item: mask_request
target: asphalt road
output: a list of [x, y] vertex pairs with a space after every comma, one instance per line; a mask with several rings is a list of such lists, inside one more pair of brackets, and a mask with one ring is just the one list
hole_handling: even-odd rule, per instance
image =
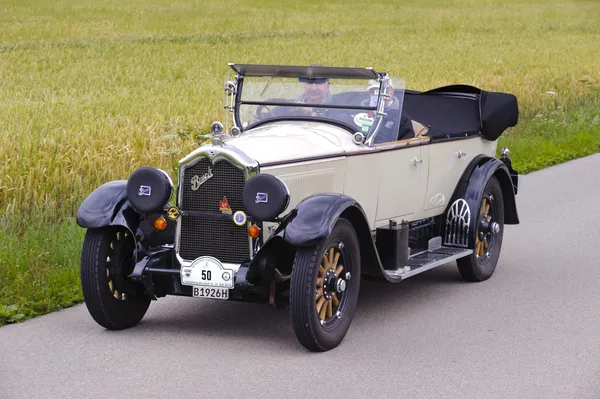
[[107, 398], [120, 396], [130, 398], [298, 398], [600, 398], [600, 270], [596, 243], [600, 240], [600, 154], [522, 177], [517, 199], [522, 224], [506, 228], [503, 251], [495, 275], [484, 283], [466, 283], [461, 280], [454, 262], [395, 285], [363, 281], [358, 310], [348, 335], [340, 347], [323, 355], [307, 352], [295, 340], [288, 311], [274, 311], [260, 305], [171, 297], [154, 302], [139, 327], [115, 333], [100, 328], [88, 315], [83, 305], [0, 329], [0, 398]]

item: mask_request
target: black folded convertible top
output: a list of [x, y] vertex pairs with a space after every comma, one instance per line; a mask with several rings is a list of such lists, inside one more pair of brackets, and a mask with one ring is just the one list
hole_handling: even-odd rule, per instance
[[446, 86], [423, 92], [406, 90], [404, 98], [403, 109], [410, 118], [425, 124], [431, 127], [427, 135], [433, 138], [448, 138], [480, 134], [489, 140], [495, 140], [508, 128], [516, 125], [518, 121], [518, 102], [514, 94], [485, 91], [473, 86], [463, 85]]

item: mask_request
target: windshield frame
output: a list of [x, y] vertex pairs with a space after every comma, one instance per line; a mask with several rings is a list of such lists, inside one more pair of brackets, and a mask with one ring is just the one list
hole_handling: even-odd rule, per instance
[[[236, 72], [235, 81], [235, 87], [231, 91], [232, 99], [225, 106], [233, 115], [233, 123], [241, 134], [256, 127], [270, 122], [290, 120], [315, 121], [337, 125], [346, 129], [351, 135], [362, 134], [361, 144], [371, 147], [380, 129], [383, 118], [388, 115], [385, 111], [385, 100], [390, 98], [387, 95], [390, 78], [387, 72], [377, 72], [370, 68], [358, 68], [311, 66], [292, 66], [245, 64], [232, 64], [228, 65]], [[242, 100], [244, 81], [245, 76], [251, 77], [314, 78], [331, 78], [364, 80], [366, 85], [369, 79], [376, 81], [379, 85], [377, 103], [373, 106], [357, 105], [300, 103], [279, 101], [254, 101]], [[313, 117], [296, 115], [297, 116], [279, 116], [257, 121], [243, 126], [240, 115], [240, 109], [241, 105], [291, 106], [296, 107], [342, 109], [349, 110], [370, 111], [374, 113], [374, 120], [372, 126], [367, 134], [362, 133], [354, 126], [339, 120], [324, 118], [317, 120]], [[404, 103], [401, 97], [400, 106]], [[402, 97], [404, 90], [402, 86]]]

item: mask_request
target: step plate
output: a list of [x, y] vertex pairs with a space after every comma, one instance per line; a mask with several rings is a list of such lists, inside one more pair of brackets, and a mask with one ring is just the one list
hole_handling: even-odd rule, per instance
[[404, 279], [442, 265], [455, 260], [469, 255], [473, 253], [472, 249], [446, 247], [442, 247], [435, 250], [423, 252], [415, 255], [409, 258], [407, 267], [402, 268], [395, 270], [385, 270], [387, 275], [395, 279]]

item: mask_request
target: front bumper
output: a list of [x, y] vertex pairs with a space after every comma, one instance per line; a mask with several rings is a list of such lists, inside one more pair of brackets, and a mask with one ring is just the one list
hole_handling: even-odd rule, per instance
[[[147, 252], [136, 264], [132, 273], [128, 276], [128, 280], [134, 283], [141, 283], [145, 286], [146, 294], [154, 299], [168, 295], [187, 296], [192, 296], [193, 287], [181, 284], [181, 265], [175, 255], [175, 250], [171, 247], [163, 247]], [[250, 279], [252, 265], [248, 263], [243, 263], [237, 266], [234, 275], [234, 286], [229, 293], [229, 300], [240, 301], [258, 302], [262, 303], [268, 301], [271, 293], [271, 284], [264, 284], [264, 279], [256, 278]]]

